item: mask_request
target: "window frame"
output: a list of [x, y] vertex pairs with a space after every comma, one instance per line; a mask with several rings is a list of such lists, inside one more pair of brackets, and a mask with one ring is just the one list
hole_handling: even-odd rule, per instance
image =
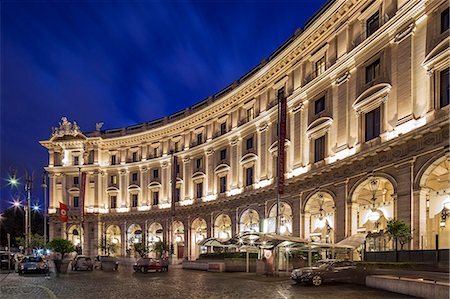
[[[323, 135], [314, 139], [314, 163], [316, 163], [325, 160], [326, 156], [326, 135]], [[320, 153], [318, 150], [318, 141], [321, 140], [323, 141], [320, 141]]]
[[131, 181], [134, 182], [138, 182], [138, 174], [137, 172], [133, 172], [131, 175]]
[[227, 124], [226, 122], [222, 122], [220, 125], [220, 134], [223, 135], [227, 133]]
[[[378, 107], [364, 114], [364, 141], [367, 142], [371, 141], [371, 140], [375, 139], [381, 135], [381, 108], [379, 105]], [[369, 118], [370, 116], [372, 120], [369, 123]], [[369, 129], [369, 125], [371, 125], [372, 126], [370, 131]], [[378, 120], [378, 125], [377, 122], [377, 118]]]
[[138, 194], [134, 193], [135, 194], [131, 194], [131, 206], [134, 208], [138, 206]]
[[[440, 15], [440, 33], [442, 34], [450, 29], [450, 22], [449, 7], [448, 7], [442, 11]], [[444, 22], [447, 21], [447, 23]]]
[[153, 206], [158, 205], [159, 205], [159, 191], [152, 191], [152, 204]]
[[80, 204], [79, 198], [80, 200], [79, 196], [74, 196], [73, 199], [73, 206], [74, 208], [78, 208], [80, 207], [79, 202]]
[[203, 196], [203, 182], [200, 182], [196, 183], [196, 199], [201, 199]]
[[[252, 186], [254, 183], [254, 168], [252, 165], [251, 167], [247, 167], [245, 171], [246, 178], [245, 179], [246, 187]], [[251, 173], [249, 178], [249, 172]]]
[[[373, 34], [381, 27], [380, 20], [380, 13], [381, 12], [377, 11], [374, 13], [369, 17], [367, 19], [365, 23], [366, 27], [366, 38], [367, 38]], [[377, 23], [376, 28], [370, 25], [376, 22]]]
[[[317, 115], [325, 111], [326, 111], [326, 98], [324, 94], [323, 96], [314, 101], [314, 115]], [[317, 110], [321, 108], [319, 104], [319, 103], [323, 103], [323, 106], [321, 110]]]
[[321, 75], [326, 71], [326, 62], [325, 55], [322, 56], [314, 62], [314, 70], [315, 78], [316, 78]]
[[246, 140], [246, 150], [249, 151], [247, 150], [252, 150], [254, 147], [253, 136], [249, 137]]
[[116, 209], [117, 207], [117, 195], [111, 195], [110, 198], [110, 208]]
[[[450, 71], [450, 67], [447, 67], [439, 72], [439, 103], [439, 107], [440, 109], [449, 105], [450, 90], [449, 87]], [[445, 91], [445, 86], [443, 83], [445, 82], [447, 84], [447, 88]], [[444, 79], [445, 75], [447, 75], [447, 80]], [[446, 99], [446, 101], [443, 100]]]
[[223, 161], [227, 159], [227, 150], [226, 148], [221, 150], [220, 149], [219, 156], [220, 161]]
[[[365, 84], [369, 84], [373, 82], [381, 76], [381, 62], [380, 58], [378, 58], [374, 60], [369, 64], [365, 66], [365, 81], [364, 79]], [[371, 78], [369, 81], [369, 74]]]
[[227, 189], [226, 184], [227, 186], [227, 178], [226, 176], [223, 176], [219, 177], [219, 194], [223, 194], [226, 193]]

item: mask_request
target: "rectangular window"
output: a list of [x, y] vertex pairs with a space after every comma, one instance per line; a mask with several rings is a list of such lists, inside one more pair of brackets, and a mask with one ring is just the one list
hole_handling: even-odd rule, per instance
[[450, 19], [449, 12], [449, 8], [446, 8], [441, 14], [441, 33], [445, 32], [446, 31], [449, 29], [449, 23]]
[[220, 152], [220, 160], [225, 160], [226, 158], [226, 149], [222, 149]]
[[219, 183], [220, 181], [219, 186], [220, 184], [219, 188], [219, 192], [221, 193], [225, 193], [226, 191], [226, 176], [222, 176], [221, 178], [220, 176]]
[[110, 184], [115, 185], [117, 184], [117, 177], [116, 175], [112, 175], [110, 178]]
[[371, 82], [377, 78], [380, 74], [380, 60], [378, 59], [366, 67], [366, 78], [365, 82], [366, 84]]
[[180, 200], [180, 188], [176, 188], [175, 191], [175, 202], [179, 202]]
[[116, 155], [111, 155], [111, 165], [116, 165]]
[[113, 208], [117, 208], [117, 196], [111, 196], [110, 199], [110, 207]]
[[74, 208], [78, 208], [79, 206], [79, 198], [78, 196], [74, 196], [73, 199], [73, 206]]
[[252, 107], [246, 110], [246, 121], [248, 122], [254, 119], [254, 108]]
[[196, 161], [196, 168], [199, 169], [203, 167], [203, 158], [197, 158]]
[[73, 159], [73, 165], [79, 165], [79, 157], [78, 156], [74, 156]]
[[202, 183], [197, 183], [196, 186], [196, 198], [199, 199], [203, 197], [203, 183], [201, 182]]
[[178, 152], [179, 150], [179, 142], [178, 141], [174, 143], [174, 152]]
[[315, 62], [315, 77], [317, 77], [323, 73], [325, 72], [325, 56], [324, 56]]
[[138, 194], [132, 194], [132, 207], [137, 207], [138, 205]]
[[158, 157], [158, 148], [156, 147], [154, 148], [153, 149], [153, 157]]
[[374, 33], [379, 27], [379, 12], [377, 12], [369, 18], [366, 23], [366, 37], [368, 37]]
[[220, 124], [220, 134], [222, 135], [226, 133], [227, 131], [227, 129], [226, 122], [224, 122]]
[[79, 183], [79, 178], [80, 177], [76, 176], [74, 177], [73, 178], [73, 185], [77, 186]]
[[180, 164], [177, 164], [176, 167], [176, 174], [179, 175], [180, 173]]
[[139, 173], [135, 172], [133, 173], [132, 174], [132, 182], [137, 182], [138, 180], [138, 174]]
[[449, 105], [450, 95], [449, 73], [450, 69], [448, 68], [447, 68], [440, 73], [440, 108], [444, 107], [448, 105]]
[[315, 114], [317, 114], [321, 112], [325, 111], [325, 96], [322, 97], [314, 102]]
[[253, 148], [253, 137], [251, 137], [247, 139], [246, 142], [246, 149], [249, 150]]
[[248, 167], [250, 168], [246, 168], [246, 186], [251, 186], [253, 183], [253, 167]]
[[365, 141], [368, 141], [373, 139], [379, 136], [380, 134], [380, 107], [376, 108], [376, 109], [369, 112], [365, 115]]
[[132, 155], [132, 162], [137, 162], [138, 158], [137, 157], [137, 152], [133, 152]]
[[325, 136], [323, 136], [314, 140], [314, 162], [316, 162], [324, 160], [325, 156]]
[[158, 191], [154, 191], [153, 194], [153, 205], [158, 205], [159, 203], [159, 193]]
[[159, 173], [158, 169], [154, 169], [153, 172], [153, 178], [158, 178], [159, 177]]
[[204, 143], [203, 142], [203, 138], [202, 133], [198, 133], [200, 134], [197, 134], [197, 145]]

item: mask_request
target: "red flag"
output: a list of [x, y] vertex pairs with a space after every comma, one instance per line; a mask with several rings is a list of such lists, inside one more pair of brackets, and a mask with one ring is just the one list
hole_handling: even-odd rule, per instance
[[60, 202], [60, 213], [59, 218], [61, 223], [64, 223], [68, 221], [67, 209], [67, 205], [63, 203]]
[[286, 100], [284, 88], [278, 89], [278, 109], [279, 107], [278, 123], [279, 127], [278, 142], [278, 193], [283, 195], [284, 191], [284, 184], [285, 176], [284, 178], [285, 168], [285, 149], [286, 127]]
[[81, 223], [84, 224], [85, 217], [84, 212], [85, 195], [86, 183], [86, 172], [82, 172], [81, 177], [80, 196], [81, 215]]

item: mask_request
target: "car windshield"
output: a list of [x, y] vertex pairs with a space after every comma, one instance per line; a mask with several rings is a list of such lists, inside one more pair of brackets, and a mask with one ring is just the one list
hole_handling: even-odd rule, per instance
[[25, 257], [23, 261], [26, 262], [42, 262], [42, 258], [40, 257]]
[[328, 267], [330, 264], [331, 266], [331, 262], [327, 261], [319, 261], [314, 264], [315, 267], [324, 268]]

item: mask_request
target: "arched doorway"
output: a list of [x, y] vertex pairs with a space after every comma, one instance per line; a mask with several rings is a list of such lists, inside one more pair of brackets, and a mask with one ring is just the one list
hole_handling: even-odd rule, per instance
[[232, 236], [232, 222], [230, 216], [229, 216], [225, 214], [220, 214], [220, 215], [216, 217], [214, 224], [214, 237], [220, 239], [224, 241], [230, 239]]
[[[148, 231], [148, 244], [150, 252], [150, 256], [156, 258], [162, 255], [166, 253], [162, 251], [164, 251], [168, 249], [163, 245], [161, 244], [164, 244], [164, 232], [163, 228], [161, 224], [157, 222], [154, 222], [149, 226]], [[160, 246], [157, 249], [156, 246]]]
[[128, 229], [127, 232], [127, 242], [128, 246], [127, 251], [127, 256], [132, 256], [137, 257], [135, 250], [134, 244], [142, 243], [143, 234], [142, 231], [141, 226], [138, 224], [131, 224]]
[[[281, 202], [280, 205], [279, 216], [280, 214], [280, 224], [279, 233], [282, 235], [288, 235], [286, 236], [292, 235], [292, 209], [290, 205], [284, 202]], [[269, 213], [269, 218], [271, 219], [275, 219], [276, 222], [277, 208], [277, 204], [276, 204], [274, 205], [273, 205]], [[268, 232], [275, 233], [275, 226], [270, 226]]]
[[253, 209], [247, 209], [241, 214], [240, 221], [239, 231], [240, 233], [249, 232], [258, 232], [260, 231], [259, 226], [260, 219], [259, 215], [257, 211]]
[[201, 218], [197, 218], [192, 222], [191, 229], [191, 233], [190, 256], [192, 260], [194, 260], [198, 258], [200, 254], [200, 253], [204, 253], [198, 243], [205, 239], [207, 235], [207, 224], [205, 220]]
[[180, 221], [174, 221], [172, 225], [172, 234], [173, 250], [174, 248], [173, 254], [174, 259], [179, 261], [177, 262], [179, 262], [183, 259], [184, 255], [184, 226], [182, 222]]
[[326, 192], [317, 192], [310, 197], [305, 204], [304, 213], [304, 235], [306, 239], [316, 242], [329, 243], [334, 243], [335, 219], [335, 206], [333, 196]]
[[82, 239], [81, 241], [82, 235], [81, 228], [77, 225], [72, 225], [68, 228], [67, 232], [68, 232], [67, 238], [68, 236], [68, 240], [72, 242], [76, 249], [81, 245]]
[[104, 254], [111, 255], [120, 255], [121, 253], [121, 232], [119, 226], [115, 225], [110, 225], [106, 230], [105, 239], [103, 240], [101, 248]]
[[450, 179], [450, 162], [446, 156], [438, 160], [428, 167], [422, 176], [420, 182], [421, 191], [420, 194], [420, 200], [425, 203], [420, 214], [420, 220], [425, 219], [426, 223], [422, 224], [425, 228], [425, 236], [421, 235], [421, 241], [423, 249], [436, 249], [437, 245], [439, 249], [450, 248], [450, 188], [448, 183]]

